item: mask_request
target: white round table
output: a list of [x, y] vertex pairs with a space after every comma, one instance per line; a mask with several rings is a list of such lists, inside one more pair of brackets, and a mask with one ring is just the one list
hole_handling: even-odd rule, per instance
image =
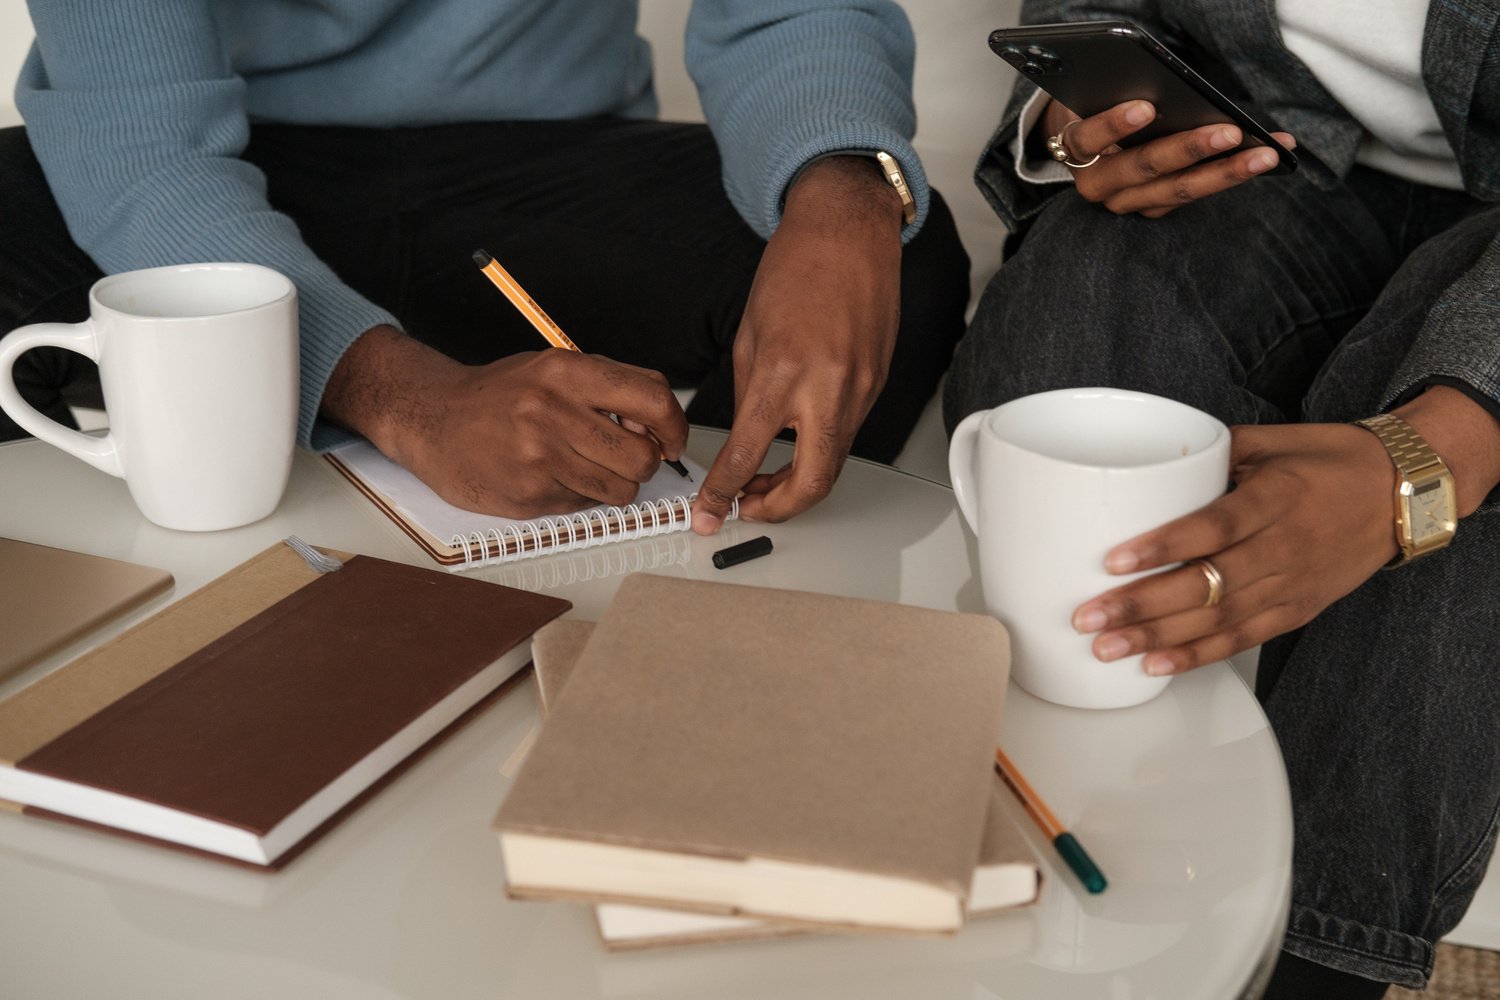
[[[488, 826], [508, 784], [500, 769], [536, 723], [535, 694], [529, 680], [426, 757], [278, 875], [264, 875], [0, 810], [0, 961], [8, 996], [19, 998], [139, 997], [506, 998], [732, 998], [893, 1000], [1231, 998], [1257, 994], [1280, 942], [1289, 886], [1291, 823], [1286, 781], [1277, 745], [1249, 689], [1226, 663], [1176, 678], [1160, 698], [1137, 708], [1095, 713], [1049, 705], [1011, 687], [1001, 742], [1110, 879], [1106, 892], [1090, 897], [1040, 837], [1034, 842], [1045, 882], [1032, 907], [976, 920], [954, 938], [828, 935], [609, 955], [601, 948], [587, 907], [505, 899], [498, 843]], [[983, 611], [973, 545], [946, 487], [871, 464], [851, 460], [829, 500], [786, 525], [730, 523], [718, 539], [677, 534], [478, 570], [481, 578], [555, 593], [572, 601], [577, 618], [598, 618], [623, 573], [637, 571], [842, 594], [966, 611]], [[122, 484], [37, 441], [0, 445], [0, 535], [160, 566], [177, 577], [174, 592], [17, 676], [0, 681], [1, 697], [291, 533], [318, 544], [426, 565], [427, 557], [317, 456], [298, 454], [289, 492], [271, 519], [241, 529], [204, 535], [166, 531], [141, 519]], [[713, 551], [762, 533], [775, 540], [773, 554], [721, 572], [711, 565]], [[694, 429], [689, 453], [706, 466], [725, 437], [722, 432]], [[773, 465], [790, 454], [778, 444]]]

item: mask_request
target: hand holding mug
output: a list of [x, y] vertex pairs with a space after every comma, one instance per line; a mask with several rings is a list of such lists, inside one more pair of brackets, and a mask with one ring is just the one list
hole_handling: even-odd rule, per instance
[[977, 536], [982, 587], [987, 608], [1008, 627], [1012, 638], [1012, 677], [1020, 687], [1045, 700], [1076, 707], [1108, 708], [1139, 704], [1160, 694], [1170, 677], [1147, 675], [1138, 658], [1106, 664], [1095, 657], [1088, 638], [1072, 626], [1078, 605], [1119, 581], [1106, 571], [1105, 556], [1122, 541], [1205, 506], [1223, 493], [1228, 479], [1230, 436], [1222, 422], [1187, 405], [1148, 394], [1108, 388], [1080, 388], [1040, 393], [969, 415], [955, 430], [950, 447], [950, 471], [959, 508]]

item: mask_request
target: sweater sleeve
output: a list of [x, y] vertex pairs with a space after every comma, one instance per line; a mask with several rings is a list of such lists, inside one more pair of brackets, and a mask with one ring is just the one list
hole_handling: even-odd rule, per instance
[[724, 183], [730, 200], [750, 226], [767, 238], [779, 223], [787, 187], [806, 164], [824, 155], [849, 152], [887, 152], [899, 161], [917, 205], [917, 218], [902, 231], [908, 241], [924, 223], [929, 201], [927, 180], [910, 142], [916, 125], [912, 88], [915, 41], [907, 18], [896, 3], [848, 0], [769, 0], [752, 4], [727, 0], [695, 0], [687, 25], [686, 60], [724, 161]]
[[328, 447], [348, 434], [316, 417], [326, 382], [344, 351], [363, 331], [395, 318], [349, 289], [304, 245], [292, 220], [269, 206], [263, 174], [240, 157], [249, 141], [243, 82], [232, 71], [209, 4], [194, 0], [31, 0], [30, 9], [38, 37], [18, 81], [16, 95], [27, 133], [75, 242], [107, 273], [171, 264], [222, 260], [260, 263], [285, 273], [298, 288], [301, 347], [299, 442], [308, 447]]

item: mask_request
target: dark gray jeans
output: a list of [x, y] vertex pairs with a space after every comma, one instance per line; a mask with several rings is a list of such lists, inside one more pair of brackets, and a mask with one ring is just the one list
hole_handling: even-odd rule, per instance
[[[1262, 178], [1154, 221], [1113, 215], [1066, 190], [1053, 198], [985, 291], [947, 380], [943, 410], [950, 430], [964, 415], [1031, 392], [1076, 385], [1113, 385], [1171, 396], [1213, 413], [1228, 424], [1350, 420], [1375, 413], [1389, 380], [1437, 295], [1474, 262], [1500, 229], [1500, 208], [1360, 169], [1337, 191], [1319, 191], [1298, 176]], [[1292, 912], [1283, 947], [1306, 959], [1373, 979], [1421, 988], [1432, 968], [1435, 941], [1458, 923], [1482, 877], [1495, 843], [1500, 774], [1500, 513], [1494, 498], [1464, 522], [1450, 548], [1399, 570], [1380, 573], [1305, 627], [1264, 645], [1256, 684], [1287, 764], [1295, 818]], [[1496, 304], [1496, 350], [1500, 350], [1500, 307]]]

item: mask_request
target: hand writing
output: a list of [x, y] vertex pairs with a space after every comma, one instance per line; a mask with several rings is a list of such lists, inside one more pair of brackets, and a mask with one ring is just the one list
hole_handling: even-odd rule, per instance
[[679, 458], [689, 433], [685, 417], [662, 374], [596, 356], [555, 349], [513, 355], [484, 366], [464, 366], [386, 327], [364, 333], [350, 349], [330, 380], [321, 409], [325, 416], [363, 434], [392, 459], [410, 470], [448, 502], [473, 511], [519, 518], [574, 510], [600, 503], [623, 504], [634, 499], [639, 485], [653, 476], [661, 457]]

